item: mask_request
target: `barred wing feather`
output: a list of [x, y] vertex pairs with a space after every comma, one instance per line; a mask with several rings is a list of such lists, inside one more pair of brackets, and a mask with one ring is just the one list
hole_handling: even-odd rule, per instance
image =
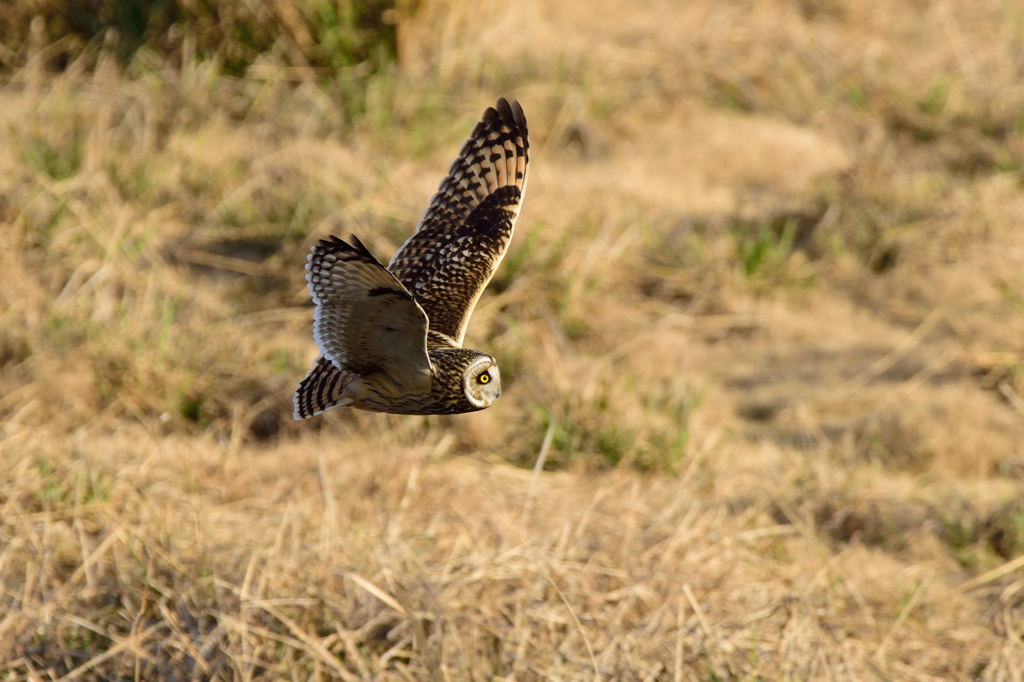
[[344, 397], [345, 379], [346, 374], [333, 365], [325, 356], [321, 355], [314, 362], [312, 367], [296, 390], [293, 399], [293, 416], [296, 420], [309, 418], [335, 407], [346, 406], [353, 401]]

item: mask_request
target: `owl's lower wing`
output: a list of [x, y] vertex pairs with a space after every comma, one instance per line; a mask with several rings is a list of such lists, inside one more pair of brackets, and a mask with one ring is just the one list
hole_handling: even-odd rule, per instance
[[319, 356], [293, 395], [293, 417], [297, 420], [310, 418], [332, 408], [348, 405], [353, 401], [344, 396], [345, 380], [346, 373], [339, 370], [325, 356]]
[[413, 296], [429, 317], [430, 342], [461, 346], [466, 326], [477, 301], [507, 250], [525, 191], [528, 171], [528, 131], [524, 114], [517, 101], [510, 104], [502, 97], [493, 108], [488, 108], [464, 145], [432, 200], [416, 230], [390, 261], [388, 268]]
[[315, 304], [314, 337], [324, 357], [337, 369], [363, 373], [382, 371], [403, 393], [424, 393], [430, 391], [431, 367], [426, 348], [427, 316], [405, 287], [369, 253], [353, 235], [351, 245], [333, 236], [313, 247], [306, 266], [308, 287]]

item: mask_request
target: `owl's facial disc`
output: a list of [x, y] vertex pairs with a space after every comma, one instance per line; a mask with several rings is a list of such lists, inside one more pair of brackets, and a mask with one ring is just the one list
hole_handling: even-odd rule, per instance
[[464, 379], [464, 388], [467, 399], [476, 407], [481, 408], [489, 407], [501, 394], [501, 385], [500, 374], [495, 360], [489, 356], [483, 356], [468, 367]]

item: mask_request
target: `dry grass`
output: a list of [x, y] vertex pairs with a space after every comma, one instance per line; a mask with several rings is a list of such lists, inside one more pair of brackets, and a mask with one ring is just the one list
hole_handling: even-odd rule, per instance
[[[58, 73], [26, 45], [4, 54], [0, 115], [0, 679], [681, 679], [1022, 680], [1024, 667], [1024, 201], [1024, 14], [1013, 0], [624, 3], [436, 3], [396, 12], [399, 69], [347, 74], [344, 88], [293, 62], [280, 42], [239, 77], [225, 76], [218, 60], [140, 51], [127, 67], [102, 45]], [[382, 258], [404, 240], [473, 120], [500, 93], [524, 102], [535, 150], [529, 193], [512, 251], [474, 316], [467, 343], [498, 357], [507, 391], [492, 410], [453, 418], [408, 418], [341, 411], [302, 424], [289, 421], [289, 395], [315, 354], [301, 263], [311, 242], [326, 234], [355, 232]]]

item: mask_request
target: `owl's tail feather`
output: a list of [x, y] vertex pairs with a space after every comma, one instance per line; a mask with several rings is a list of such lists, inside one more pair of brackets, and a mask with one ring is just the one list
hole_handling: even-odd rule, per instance
[[293, 397], [293, 418], [297, 420], [306, 419], [322, 413], [330, 409], [351, 404], [353, 399], [344, 396], [344, 389], [346, 385], [345, 374], [337, 369], [327, 358], [321, 356], [314, 363], [307, 375], [300, 383]]

